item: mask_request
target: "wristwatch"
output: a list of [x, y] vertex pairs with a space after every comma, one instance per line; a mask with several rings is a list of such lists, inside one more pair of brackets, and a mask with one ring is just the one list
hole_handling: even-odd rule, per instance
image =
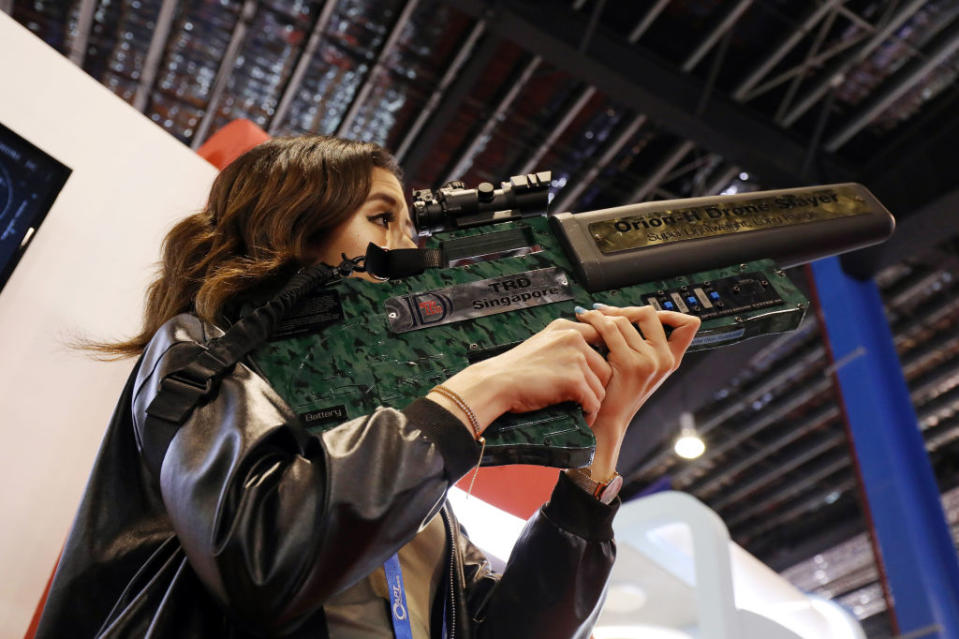
[[608, 505], [614, 500], [621, 490], [623, 483], [623, 478], [619, 473], [615, 473], [613, 477], [608, 481], [604, 483], [597, 482], [592, 479], [589, 469], [585, 468], [572, 468], [565, 471], [568, 477], [579, 487], [592, 495], [601, 502]]

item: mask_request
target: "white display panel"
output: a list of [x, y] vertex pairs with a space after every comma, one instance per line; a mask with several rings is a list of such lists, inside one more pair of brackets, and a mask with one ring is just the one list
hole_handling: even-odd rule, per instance
[[0, 584], [0, 639], [22, 638], [65, 539], [109, 417], [133, 361], [101, 363], [67, 346], [73, 338], [120, 339], [136, 334], [141, 316], [144, 290], [153, 275], [162, 238], [176, 220], [202, 207], [216, 170], [8, 16], [0, 15], [0, 87], [0, 122], [73, 170], [41, 227], [0, 294], [0, 426], [4, 442], [0, 449], [0, 510], [5, 516], [0, 532], [0, 561], [5, 577]]

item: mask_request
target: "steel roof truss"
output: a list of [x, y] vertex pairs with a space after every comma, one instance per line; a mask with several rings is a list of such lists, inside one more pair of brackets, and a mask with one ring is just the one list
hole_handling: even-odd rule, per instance
[[613, 160], [619, 153], [633, 138], [646, 121], [646, 117], [640, 114], [633, 117], [615, 136], [611, 136], [611, 141], [597, 162], [593, 163], [584, 175], [575, 179], [575, 185], [569, 184], [559, 194], [551, 207], [553, 211], [562, 212], [569, 211], [571, 206], [574, 206], [579, 197], [595, 180], [600, 174]]
[[479, 38], [485, 30], [485, 20], [479, 20], [474, 25], [468, 37], [447, 69], [437, 87], [432, 91], [428, 100], [412, 125], [407, 131], [396, 152], [395, 156], [399, 162], [403, 161], [413, 142], [439, 105], [449, 87], [457, 77], [463, 66], [473, 53]]
[[144, 113], [151, 92], [162, 57], [167, 45], [173, 20], [176, 12], [177, 0], [163, 0], [160, 10], [156, 19], [155, 28], [140, 76], [140, 81], [132, 105], [138, 110]]
[[[793, 107], [777, 121], [784, 126], [790, 126], [824, 96], [826, 92], [832, 84], [835, 78], [841, 77], [855, 65], [866, 59], [873, 51], [896, 31], [904, 22], [910, 18], [925, 4], [927, 0], [914, 0], [904, 6], [878, 29], [874, 31], [869, 40], [838, 63], [820, 75], [814, 86], [798, 99]], [[752, 95], [746, 99], [752, 99]]]
[[85, 57], [90, 32], [92, 27], [94, 11], [98, 0], [81, 0], [77, 16], [77, 32], [71, 43], [69, 58], [75, 65], [82, 68]]
[[[722, 96], [712, 96], [709, 109], [700, 116], [695, 112], [702, 95], [702, 81], [668, 67], [608, 32], [595, 40], [585, 55], [575, 49], [582, 32], [581, 16], [574, 13], [565, 14], [561, 11], [536, 12], [535, 6], [518, 2], [501, 8], [489, 28], [496, 33], [508, 38], [579, 80], [591, 83], [605, 93], [616, 96], [621, 105], [647, 115], [679, 136], [718, 154], [760, 176], [764, 184], [771, 188], [801, 183], [800, 170], [805, 153], [804, 146], [775, 126]], [[849, 173], [834, 159], [824, 156], [818, 164], [826, 175], [815, 178], [841, 181], [849, 178]], [[477, 0], [445, 0], [451, 5], [472, 16], [485, 15], [485, 4]]]
[[542, 58], [535, 54], [525, 65], [517, 78], [511, 85], [507, 93], [503, 96], [478, 133], [474, 136], [447, 175], [444, 183], [461, 179], [470, 168], [479, 154], [485, 147], [499, 122], [503, 119], [515, 100], [529, 81], [542, 62]]
[[351, 102], [349, 108], [337, 127], [336, 135], [342, 137], [347, 135], [360, 109], [366, 101], [381, 74], [387, 70], [386, 61], [396, 46], [403, 31], [409, 22], [413, 13], [419, 4], [419, 0], [407, 0], [401, 13], [394, 24], [375, 61], [367, 74], [362, 85]]
[[196, 149], [205, 141], [216, 115], [219, 103], [233, 73], [238, 55], [247, 33], [249, 25], [256, 13], [258, 4], [256, 0], [246, 0], [241, 11], [231, 36], [227, 49], [219, 66], [204, 115], [191, 142], [191, 148]]
[[846, 0], [828, 0], [811, 10], [801, 24], [786, 37], [774, 51], [743, 79], [733, 92], [733, 98], [740, 102], [744, 101], [750, 90], [764, 78], [806, 35], [813, 27], [839, 4]]
[[267, 127], [268, 132], [272, 135], [276, 135], [279, 131], [283, 121], [286, 116], [299, 89], [331, 18], [334, 9], [338, 0], [327, 0], [313, 27], [306, 46], [300, 53], [294, 71], [284, 89], [282, 95]]

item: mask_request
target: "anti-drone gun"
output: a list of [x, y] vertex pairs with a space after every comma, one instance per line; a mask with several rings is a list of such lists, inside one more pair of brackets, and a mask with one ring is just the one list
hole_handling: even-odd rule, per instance
[[[379, 285], [354, 278], [342, 279], [316, 292], [283, 322], [274, 341], [258, 350], [253, 357], [275, 388], [295, 409], [308, 428], [322, 430], [385, 405], [404, 406], [471, 363], [502, 353], [562, 316], [573, 317], [573, 307], [597, 302], [620, 306], [645, 304], [699, 316], [703, 322], [690, 351], [733, 344], [758, 335], [790, 331], [801, 323], [809, 303], [781, 269], [883, 241], [893, 232], [893, 217], [864, 186], [851, 183], [637, 204], [587, 212], [546, 214], [550, 172], [511, 177], [498, 188], [486, 182], [473, 189], [454, 182], [437, 191], [414, 191], [412, 213], [426, 248], [386, 252], [371, 245], [366, 258], [366, 269], [390, 280]], [[503, 415], [487, 431], [483, 465], [518, 463], [571, 467], [590, 463], [595, 442], [577, 406], [560, 405], [529, 413]]]

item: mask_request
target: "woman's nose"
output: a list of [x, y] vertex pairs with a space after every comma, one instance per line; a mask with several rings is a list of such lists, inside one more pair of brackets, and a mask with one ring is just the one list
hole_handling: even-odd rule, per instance
[[417, 243], [408, 235], [404, 233], [400, 239], [398, 248], [417, 248]]

